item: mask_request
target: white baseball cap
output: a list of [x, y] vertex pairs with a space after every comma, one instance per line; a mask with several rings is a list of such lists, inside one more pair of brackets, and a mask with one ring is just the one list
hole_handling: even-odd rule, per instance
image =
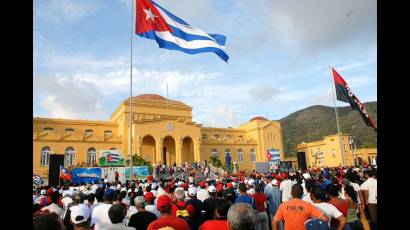
[[248, 185], [253, 185], [254, 181], [254, 179], [249, 179], [248, 181]]
[[188, 195], [191, 196], [195, 196], [197, 194], [196, 189], [197, 188], [191, 187], [189, 188], [188, 189]]
[[46, 195], [46, 190], [44, 189], [43, 188], [40, 192], [41, 195]]
[[207, 192], [214, 193], [216, 192], [216, 187], [212, 185], [210, 186], [209, 186], [207, 190], [209, 191]]
[[278, 183], [279, 182], [275, 179], [273, 179], [271, 183], [274, 185], [277, 185]]
[[71, 221], [75, 224], [79, 224], [87, 221], [90, 216], [91, 212], [89, 207], [87, 205], [83, 204], [78, 204], [80, 205], [76, 205], [70, 208], [71, 212], [71, 217], [70, 215]]
[[125, 191], [126, 193], [127, 190], [124, 186], [121, 190], [121, 192]]
[[306, 180], [311, 178], [310, 174], [309, 173], [305, 173], [302, 175], [305, 180], [306, 178]]

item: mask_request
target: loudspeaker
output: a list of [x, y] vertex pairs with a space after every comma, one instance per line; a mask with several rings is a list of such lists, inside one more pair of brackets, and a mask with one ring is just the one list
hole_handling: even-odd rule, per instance
[[297, 155], [298, 168], [302, 169], [300, 170], [305, 170], [307, 169], [307, 165], [305, 152], [298, 152]]
[[63, 166], [64, 166], [64, 155], [52, 154], [50, 155], [49, 168], [49, 177], [48, 182], [49, 186], [55, 186], [59, 185], [59, 180], [60, 180], [59, 176], [60, 170], [60, 165]]

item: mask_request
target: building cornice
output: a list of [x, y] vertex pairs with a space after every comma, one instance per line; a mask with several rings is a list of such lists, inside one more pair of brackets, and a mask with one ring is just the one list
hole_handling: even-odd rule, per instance
[[52, 118], [47, 118], [33, 117], [33, 123], [45, 123], [56, 124], [75, 125], [82, 125], [97, 126], [101, 125], [113, 127], [118, 127], [118, 125], [116, 122], [106, 121], [85, 120], [68, 119]]

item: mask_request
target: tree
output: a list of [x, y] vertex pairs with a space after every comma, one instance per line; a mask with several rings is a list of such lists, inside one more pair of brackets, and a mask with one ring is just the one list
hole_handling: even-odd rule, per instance
[[218, 156], [217, 155], [213, 155], [210, 157], [210, 161], [213, 166], [217, 168], [221, 168], [222, 167], [222, 163]]
[[[132, 160], [133, 166], [148, 166], [149, 170], [150, 175], [151, 174], [153, 170], [153, 167], [150, 161], [148, 161], [140, 156], [139, 157], [136, 153], [134, 156], [133, 154], [133, 162]], [[129, 166], [130, 161], [128, 160], [126, 160], [126, 165]]]

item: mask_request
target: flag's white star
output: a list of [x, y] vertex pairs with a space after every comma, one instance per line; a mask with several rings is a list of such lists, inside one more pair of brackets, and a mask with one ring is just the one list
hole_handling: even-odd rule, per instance
[[146, 16], [146, 20], [150, 19], [150, 18], [154, 21], [156, 16], [157, 17], [159, 16], [154, 15], [152, 12], [150, 8], [148, 10], [144, 9], [144, 11], [147, 15]]

